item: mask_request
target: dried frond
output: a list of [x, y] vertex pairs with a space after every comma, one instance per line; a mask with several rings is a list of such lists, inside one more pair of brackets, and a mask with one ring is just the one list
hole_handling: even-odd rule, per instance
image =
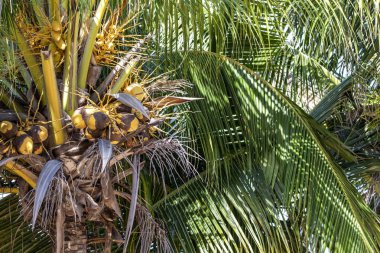
[[189, 81], [181, 79], [175, 80], [169, 80], [169, 76], [165, 75], [158, 79], [146, 85], [146, 91], [152, 96], [153, 96], [157, 93], [162, 94], [163, 92], [165, 93], [178, 94], [182, 95], [186, 94], [186, 89], [187, 89], [193, 86], [192, 85]]
[[[63, 184], [65, 183], [67, 184], [62, 170], [59, 170], [55, 177], [54, 177], [47, 190], [47, 193], [41, 208], [41, 215], [38, 223], [42, 229], [46, 231], [50, 230], [55, 221], [55, 216], [57, 208], [61, 207], [63, 202], [64, 190]], [[25, 196], [20, 200], [21, 206], [22, 207], [21, 212], [24, 217], [32, 217], [33, 208], [35, 195], [35, 190], [30, 190], [32, 191], [27, 192]]]
[[153, 245], [157, 252], [168, 253], [174, 252], [169, 240], [166, 229], [162, 226], [164, 225], [156, 219], [154, 219], [148, 209], [143, 206], [139, 205], [136, 213], [137, 225], [139, 229], [139, 238], [137, 243], [140, 247], [140, 252], [145, 253], [149, 252]]
[[52, 181], [48, 189], [44, 202], [44, 206], [41, 212], [41, 219], [40, 223], [41, 227], [47, 230], [51, 228], [55, 222], [56, 210], [62, 206], [64, 194], [64, 189], [63, 182], [66, 181], [62, 170], [60, 169]]
[[200, 159], [199, 155], [193, 150], [182, 142], [174, 134], [172, 136], [150, 142], [149, 144], [140, 148], [137, 152], [146, 155], [149, 161], [149, 165], [150, 169], [163, 178], [165, 175], [169, 175], [170, 178], [174, 179], [178, 177], [182, 179], [184, 175], [188, 178], [197, 174], [197, 172], [193, 165], [190, 161], [190, 158]]

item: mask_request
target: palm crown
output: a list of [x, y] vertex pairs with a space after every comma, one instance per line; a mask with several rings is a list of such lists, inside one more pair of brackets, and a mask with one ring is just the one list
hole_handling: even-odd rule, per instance
[[[378, 58], [378, 6], [376, 2], [326, 1], [169, 1], [101, 1], [28, 1], [2, 2], [2, 37], [1, 137], [2, 169], [1, 184], [7, 192], [18, 193], [24, 220], [23, 230], [29, 239], [34, 233], [27, 224], [42, 230], [28, 248], [51, 251], [46, 234], [50, 235], [56, 251], [79, 252], [102, 250], [185, 252], [301, 252], [308, 251], [365, 252], [379, 249], [380, 230], [378, 217], [367, 204], [375, 206], [376, 196], [372, 194], [366, 204], [361, 195], [373, 189], [374, 168], [376, 154], [362, 156], [375, 141], [359, 142], [374, 129], [365, 126], [353, 130], [346, 139], [334, 134], [346, 123], [340, 120], [337, 108], [348, 103], [344, 98], [358, 86], [369, 92], [377, 84]], [[2, 232], [13, 222], [5, 213], [17, 213], [17, 198], [9, 196], [1, 200]], [[4, 249], [20, 251], [21, 235], [10, 233], [5, 236]]]

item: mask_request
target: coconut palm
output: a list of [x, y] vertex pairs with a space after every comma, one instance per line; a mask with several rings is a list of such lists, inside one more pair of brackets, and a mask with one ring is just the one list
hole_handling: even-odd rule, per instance
[[[363, 179], [375, 177], [377, 170], [356, 149], [367, 136], [366, 130], [343, 144], [335, 134], [343, 124], [337, 124], [345, 99], [357, 88], [372, 90], [378, 85], [379, 7], [376, 1], [231, 1], [201, 0], [179, 1], [168, 0], [114, 1], [33, 1], [2, 2], [2, 27], [1, 113], [2, 191], [14, 194], [0, 200], [1, 251], [51, 252], [52, 247], [58, 252], [112, 251], [139, 252], [316, 252], [328, 250], [336, 252], [375, 252], [379, 250], [380, 232], [378, 217], [361, 197], [371, 185]], [[377, 144], [371, 134], [371, 145]]]

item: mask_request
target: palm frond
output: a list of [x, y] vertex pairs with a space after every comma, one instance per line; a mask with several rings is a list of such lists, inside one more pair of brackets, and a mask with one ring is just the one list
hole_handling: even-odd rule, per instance
[[37, 252], [41, 253], [46, 252], [51, 252], [51, 242], [49, 236], [43, 231], [36, 229], [32, 232], [32, 229], [28, 222], [24, 221], [21, 215], [21, 209], [18, 195], [10, 195], [0, 200], [0, 229], [1, 233], [0, 240], [0, 252]]
[[[185, 250], [191, 252], [196, 250], [229, 252], [258, 250], [262, 252], [301, 251], [308, 249], [315, 251], [322, 251], [327, 248], [336, 252], [359, 251], [376, 251], [380, 234], [377, 224], [377, 217], [365, 205], [363, 200], [354, 187], [348, 181], [341, 168], [336, 165], [319, 140], [304, 112], [261, 78], [233, 60], [206, 53], [189, 52], [185, 55], [172, 55], [172, 67], [178, 66], [177, 73], [193, 82], [196, 88], [194, 96], [206, 98], [205, 100], [190, 104], [188, 109], [192, 111], [187, 127], [192, 137], [197, 139], [207, 163], [204, 179], [198, 178], [174, 191], [164, 200], [155, 205], [157, 210], [174, 228], [173, 232]], [[263, 187], [272, 198], [258, 196], [257, 202], [254, 194], [262, 194]], [[274, 210], [270, 217], [260, 218], [264, 210]], [[254, 222], [250, 222], [254, 216], [264, 223], [256, 226]], [[256, 202], [262, 203], [261, 207], [253, 206]], [[284, 220], [290, 224], [280, 224]], [[262, 185], [255, 183], [256, 178]]]
[[344, 93], [352, 89], [355, 84], [360, 84], [364, 86], [369, 86], [373, 85], [373, 82], [377, 82], [380, 62], [380, 56], [377, 52], [372, 50], [365, 55], [363, 60], [361, 64], [347, 77], [340, 83], [330, 90], [313, 109], [310, 114], [314, 118], [319, 122], [323, 122], [325, 120], [331, 115], [333, 111], [343, 100], [341, 99]]
[[356, 68], [361, 64], [363, 54], [370, 50], [376, 50], [379, 46], [379, 34], [378, 21], [380, 17], [378, 4], [374, 1], [333, 0], [328, 2], [303, 1], [303, 2], [286, 0], [272, 1], [224, 1], [210, 0], [206, 1], [194, 0], [177, 2], [172, 0], [147, 0], [129, 4], [131, 9], [140, 10], [141, 18], [145, 22], [142, 28], [149, 32], [153, 31], [157, 44], [157, 52], [166, 54], [184, 50], [209, 51], [233, 58], [256, 71], [262, 72], [262, 76], [275, 87], [281, 87], [282, 91], [304, 108], [312, 109], [314, 104], [335, 85], [344, 79], [346, 72]]

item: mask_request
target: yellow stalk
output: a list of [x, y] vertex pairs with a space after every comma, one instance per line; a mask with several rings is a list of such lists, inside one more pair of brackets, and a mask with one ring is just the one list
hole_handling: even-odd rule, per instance
[[79, 27], [79, 15], [78, 12], [75, 16], [74, 30], [72, 34], [72, 22], [69, 22], [67, 45], [65, 55], [65, 59], [64, 80], [63, 105], [64, 110], [70, 115], [72, 114], [77, 107], [77, 101], [76, 97], [77, 87], [77, 68], [78, 50], [76, 50], [77, 47]]
[[52, 18], [53, 8], [53, 4], [51, 0], [46, 2], [48, 3], [48, 13], [51, 20], [52, 20], [51, 16]]
[[98, 6], [94, 17], [92, 18], [88, 35], [81, 62], [80, 64], [78, 82], [80, 89], [84, 89], [86, 85], [86, 81], [90, 62], [97, 34], [103, 17], [109, 0], [101, 0]]
[[52, 8], [51, 16], [51, 20], [55, 20], [59, 22], [60, 22], [60, 15], [59, 4], [59, 0], [52, 0], [47, 2], [51, 2]]
[[65, 50], [64, 68], [63, 75], [63, 83], [62, 104], [63, 108], [67, 113], [68, 111], [69, 102], [70, 94], [70, 78], [72, 63], [71, 55], [72, 45], [71, 37], [72, 33], [72, 22], [68, 22], [67, 43]]
[[[77, 89], [77, 83], [78, 63], [78, 50], [72, 50], [72, 64], [71, 85], [71, 92], [72, 90], [71, 97], [71, 103], [70, 112], [73, 112], [76, 108], [77, 110], [77, 93], [76, 95]], [[78, 37], [80, 25], [79, 20], [80, 22], [80, 17], [79, 13], [75, 13], [75, 19], [74, 36], [72, 46], [74, 49], [78, 48]]]
[[43, 92], [44, 82], [43, 84], [42, 72], [40, 68], [38, 63], [33, 55], [33, 53], [28, 46], [26, 41], [25, 39], [18, 29], [19, 28], [14, 28], [14, 33], [16, 40], [17, 44], [21, 51], [21, 53], [25, 61], [35, 83], [40, 96], [42, 97], [42, 104], [44, 105], [46, 104], [46, 100], [44, 97]]
[[52, 128], [54, 136], [54, 143], [57, 145], [63, 144], [65, 141], [65, 134], [61, 120], [62, 118], [62, 112], [61, 108], [60, 97], [57, 84], [53, 59], [52, 55], [50, 51], [41, 51], [41, 60], [44, 77], [45, 83], [45, 88], [47, 103], [50, 115], [50, 119], [52, 123]]
[[17, 188], [4, 187], [0, 188], [0, 193], [6, 193], [17, 194], [19, 193], [19, 189]]
[[110, 93], [113, 94], [118, 93], [123, 86], [125, 82], [132, 72], [135, 67], [138, 63], [140, 58], [138, 57], [129, 62], [127, 66], [126, 66], [117, 80], [111, 89]]
[[26, 181], [31, 187], [36, 188], [36, 184], [38, 179], [36, 175], [34, 175], [31, 171], [27, 170], [24, 166], [13, 161], [10, 161], [4, 165], [5, 169], [11, 173], [16, 175], [20, 177]]

